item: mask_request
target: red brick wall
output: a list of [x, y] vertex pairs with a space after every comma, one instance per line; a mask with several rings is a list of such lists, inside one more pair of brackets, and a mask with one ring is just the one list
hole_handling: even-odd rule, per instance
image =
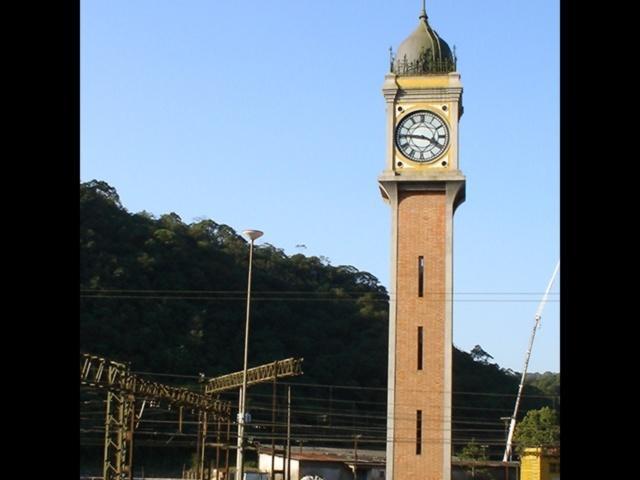
[[[394, 450], [394, 480], [442, 480], [443, 456], [442, 423], [443, 417], [445, 298], [445, 231], [446, 227], [445, 192], [412, 192], [400, 192], [398, 206], [397, 272], [396, 305], [397, 309], [396, 322], [395, 437], [397, 441]], [[422, 436], [421, 455], [416, 454], [416, 410], [422, 410]], [[418, 297], [418, 256], [424, 256], [424, 297]], [[423, 326], [423, 370], [417, 370], [418, 326]]]

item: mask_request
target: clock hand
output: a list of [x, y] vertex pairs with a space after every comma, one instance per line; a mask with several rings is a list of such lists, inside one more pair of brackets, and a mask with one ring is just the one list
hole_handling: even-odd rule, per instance
[[405, 135], [400, 135], [400, 137], [405, 137], [423, 139], [430, 140], [429, 137], [423, 136], [424, 135], [408, 134], [403, 134]]
[[437, 145], [440, 145], [437, 141], [432, 138], [423, 135], [409, 134], [403, 134], [405, 135], [400, 135], [400, 137], [405, 137], [423, 139], [427, 140], [430, 142]]

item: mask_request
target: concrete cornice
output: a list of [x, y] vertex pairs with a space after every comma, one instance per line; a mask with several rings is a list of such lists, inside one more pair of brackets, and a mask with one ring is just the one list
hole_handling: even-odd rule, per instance
[[397, 76], [394, 74], [387, 74], [384, 81], [382, 90], [384, 98], [388, 102], [392, 102], [395, 98], [399, 89], [399, 86], [396, 81]]
[[385, 202], [392, 204], [397, 201], [398, 192], [403, 191], [434, 191], [447, 192], [448, 198], [452, 205], [454, 212], [460, 204], [464, 202], [466, 195], [466, 179], [459, 170], [445, 173], [423, 172], [416, 174], [403, 176], [384, 173], [378, 178], [379, 186], [381, 194]]
[[397, 94], [398, 99], [414, 101], [448, 101], [452, 102], [457, 101], [460, 99], [463, 89], [459, 88], [446, 87], [446, 88], [414, 89], [400, 89]]
[[412, 171], [411, 173], [395, 174], [394, 172], [384, 171], [378, 178], [379, 183], [398, 182], [432, 183], [435, 182], [465, 182], [466, 178], [460, 170], [443, 171], [443, 170], [428, 170], [424, 171]]
[[460, 81], [460, 75], [456, 72], [445, 75], [423, 76], [413, 76], [405, 77], [392, 74], [386, 74], [382, 89], [385, 101], [390, 102], [396, 99], [401, 99], [417, 101], [459, 101], [463, 91], [462, 85]]

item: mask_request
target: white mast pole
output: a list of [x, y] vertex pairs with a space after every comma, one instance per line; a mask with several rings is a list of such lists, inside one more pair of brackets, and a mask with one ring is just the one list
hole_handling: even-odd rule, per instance
[[540, 322], [542, 312], [547, 300], [548, 295], [559, 269], [560, 262], [558, 261], [550, 281], [536, 312], [535, 317], [535, 322], [529, 344], [528, 349], [526, 353], [524, 367], [518, 390], [514, 411], [510, 421], [510, 425], [508, 434], [506, 446], [502, 462], [506, 462], [511, 457], [512, 445], [512, 441], [515, 428], [517, 414], [523, 388], [533, 344], [536, 332]]

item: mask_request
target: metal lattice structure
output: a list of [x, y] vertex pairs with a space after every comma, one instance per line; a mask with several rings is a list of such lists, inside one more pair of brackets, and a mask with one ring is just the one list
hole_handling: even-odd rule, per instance
[[[80, 354], [80, 383], [85, 386], [107, 390], [105, 425], [103, 480], [132, 480], [132, 472], [133, 434], [136, 420], [135, 407], [135, 400], [162, 400], [179, 407], [186, 407], [200, 411], [197, 453], [198, 462], [197, 473], [198, 478], [205, 478], [204, 455], [207, 432], [207, 419], [210, 414], [213, 419], [227, 423], [227, 442], [229, 434], [231, 403], [221, 401], [216, 397], [219, 392], [242, 387], [243, 371], [208, 379], [204, 394], [143, 379], [131, 373], [130, 365], [89, 354]], [[247, 385], [257, 384], [302, 374], [302, 358], [290, 358], [252, 368], [247, 370]]]
[[192, 408], [213, 414], [214, 418], [220, 418], [225, 421], [231, 414], [231, 403], [221, 401], [210, 396], [209, 392], [202, 394], [183, 388], [178, 388], [147, 380], [131, 374], [127, 365], [90, 354], [81, 354], [80, 361], [80, 384], [96, 388], [105, 388], [113, 391], [126, 392], [134, 395], [136, 399], [163, 400], [173, 405]]
[[134, 396], [128, 393], [109, 391], [107, 395], [105, 423], [103, 480], [123, 480], [132, 478], [133, 437], [134, 421], [135, 416], [134, 411], [135, 401]]
[[116, 480], [131, 479], [132, 472], [133, 433], [135, 398], [132, 394], [136, 378], [130, 374], [129, 365], [88, 354], [80, 354], [80, 381], [81, 385], [97, 388], [108, 389], [106, 404], [104, 445], [103, 480]]
[[[208, 414], [219, 420], [229, 421], [231, 412], [231, 402], [223, 402], [207, 394], [202, 394], [182, 388], [178, 388], [143, 379], [131, 373], [129, 365], [90, 354], [80, 354], [80, 383], [85, 386], [108, 390], [106, 404], [103, 475], [103, 480], [132, 480], [133, 437], [135, 418], [135, 399], [154, 400], [163, 400], [180, 407], [187, 407], [199, 410], [206, 420]], [[206, 438], [206, 424], [202, 430], [202, 435]]]
[[[265, 382], [285, 377], [302, 375], [302, 366], [303, 358], [290, 358], [252, 368], [247, 370], [247, 385]], [[243, 382], [243, 372], [239, 371], [231, 374], [209, 379], [205, 387], [205, 394], [211, 394], [233, 389], [240, 388]]]
[[117, 362], [93, 355], [87, 354], [80, 354], [80, 384], [97, 388], [121, 388], [126, 384], [126, 380], [130, 375], [128, 364]]

